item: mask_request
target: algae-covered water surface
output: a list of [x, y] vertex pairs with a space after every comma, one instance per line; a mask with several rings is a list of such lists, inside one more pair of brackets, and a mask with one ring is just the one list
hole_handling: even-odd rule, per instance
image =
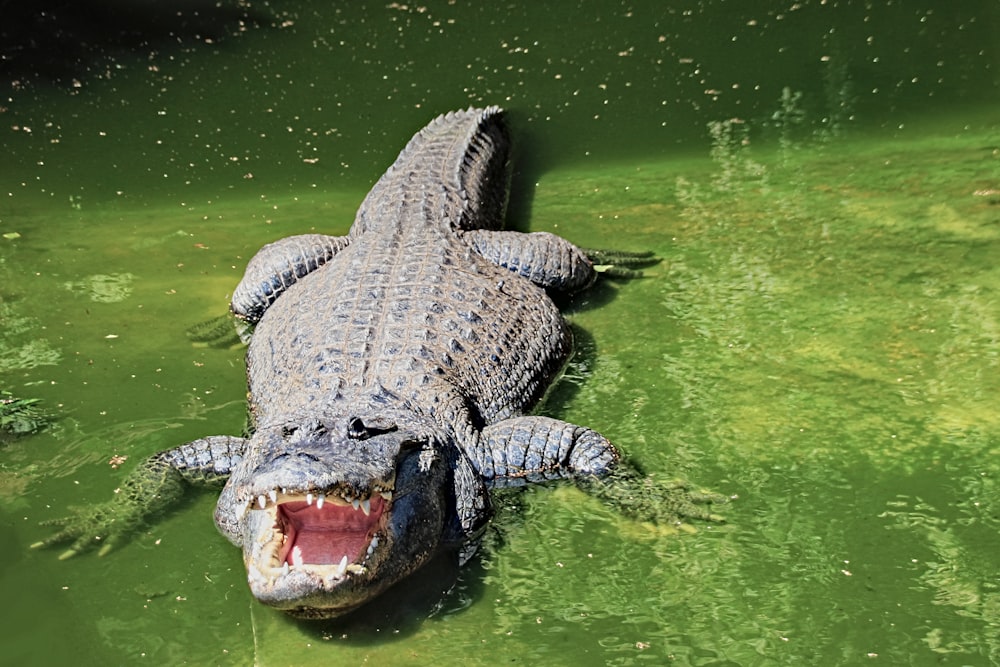
[[[0, 107], [0, 381], [5, 419], [0, 437], [0, 580], [6, 598], [0, 620], [4, 664], [182, 664], [913, 665], [1000, 664], [1000, 6], [991, 0], [965, 3], [807, 0], [803, 2], [409, 3], [244, 2], [94, 3], [3, 8], [5, 100]], [[133, 464], [156, 451], [208, 434], [241, 432], [245, 419], [243, 350], [193, 346], [184, 331], [222, 313], [248, 259], [264, 243], [298, 232], [344, 233], [365, 193], [413, 133], [441, 111], [486, 103], [507, 107], [517, 152], [509, 223], [517, 229], [554, 231], [583, 246], [653, 251], [663, 260], [638, 280], [604, 282], [565, 303], [579, 351], [541, 411], [601, 430], [652, 473], [731, 496], [723, 523], [672, 527], [636, 523], [568, 484], [505, 495], [479, 555], [457, 573], [441, 562], [351, 618], [317, 625], [287, 619], [250, 599], [240, 555], [212, 526], [213, 493], [196, 494], [110, 553], [58, 560], [59, 550], [29, 550], [69, 508], [107, 500]]]

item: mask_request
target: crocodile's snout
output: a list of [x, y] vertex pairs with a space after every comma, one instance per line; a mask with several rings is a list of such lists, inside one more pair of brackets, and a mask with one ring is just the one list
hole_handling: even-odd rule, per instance
[[336, 616], [368, 600], [374, 589], [380, 589], [422, 564], [420, 554], [408, 552], [435, 539], [443, 531], [443, 518], [438, 521], [414, 520], [413, 504], [439, 504], [444, 466], [428, 466], [423, 453], [430, 445], [426, 437], [399, 429], [386, 420], [353, 418], [330, 424], [282, 428], [258, 437], [258, 449], [248, 455], [253, 484], [239, 495], [245, 499], [243, 546], [251, 592], [261, 601], [294, 614], [316, 617]]
[[376, 432], [361, 428], [361, 418], [352, 418], [326, 424], [316, 423], [299, 426], [283, 426], [254, 438], [247, 457], [248, 479], [253, 480], [242, 496], [251, 502], [276, 490], [291, 493], [319, 495], [326, 492], [349, 499], [367, 496], [391, 488], [396, 464], [401, 452], [415, 436], [401, 433], [394, 428]]

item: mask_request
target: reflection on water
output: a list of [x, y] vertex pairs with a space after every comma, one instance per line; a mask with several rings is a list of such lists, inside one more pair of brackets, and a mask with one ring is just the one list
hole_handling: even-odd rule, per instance
[[[571, 30], [563, 11], [547, 5], [363, 4], [339, 7], [304, 1], [239, 6], [255, 20], [242, 23], [224, 11], [213, 31], [164, 25], [173, 42], [142, 38], [76, 63], [53, 84], [20, 73], [2, 108], [5, 163], [0, 169], [0, 388], [52, 412], [50, 427], [0, 448], [1, 583], [13, 601], [0, 629], [8, 659], [23, 662], [294, 664], [370, 661], [385, 664], [916, 664], [1000, 662], [998, 471], [1000, 152], [996, 117], [996, 3], [802, 2], [780, 7], [765, 2], [580, 6]], [[474, 103], [508, 105], [518, 145], [514, 224], [561, 233], [580, 245], [654, 251], [664, 259], [640, 280], [604, 283], [567, 304], [582, 350], [544, 410], [606, 433], [649, 470], [739, 497], [725, 511], [729, 523], [682, 534], [629, 522], [572, 487], [543, 488], [508, 497], [482, 553], [444, 597], [320, 629], [294, 622], [250, 604], [239, 554], [211, 526], [213, 498], [201, 495], [106, 558], [57, 559], [26, 548], [46, 531], [36, 523], [109, 496], [128, 466], [151, 452], [210, 433], [240, 433], [245, 389], [241, 351], [191, 346], [184, 331], [221, 313], [246, 261], [259, 245], [294, 232], [343, 233], [365, 191], [414, 130], [440, 111]], [[201, 10], [193, 2], [176, 7], [179, 19]]]
[[64, 282], [64, 288], [81, 295], [89, 300], [102, 303], [113, 303], [125, 300], [130, 295], [135, 276], [129, 273], [105, 275], [101, 274], [87, 276], [81, 280]]

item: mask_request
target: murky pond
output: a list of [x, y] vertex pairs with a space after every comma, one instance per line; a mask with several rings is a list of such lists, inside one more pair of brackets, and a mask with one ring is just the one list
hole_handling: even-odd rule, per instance
[[[991, 665], [1000, 657], [1000, 4], [917, 1], [462, 3], [199, 2], [94, 3], [4, 9], [0, 185], [0, 388], [51, 418], [41, 431], [22, 421], [0, 435], [0, 580], [6, 601], [0, 619], [4, 664], [388, 664]], [[664, 260], [639, 280], [606, 282], [564, 304], [577, 334], [579, 353], [542, 411], [601, 430], [650, 472], [737, 497], [723, 509], [727, 522], [678, 530], [632, 522], [568, 484], [507, 496], [478, 558], [457, 573], [441, 563], [348, 620], [318, 625], [297, 623], [251, 601], [239, 552], [213, 528], [213, 494], [197, 494], [111, 553], [58, 560], [59, 551], [27, 548], [54, 530], [39, 523], [110, 497], [126, 470], [149, 454], [207, 434], [241, 432], [245, 417], [243, 350], [192, 346], [185, 329], [222, 313], [247, 261], [261, 244], [298, 232], [344, 233], [360, 200], [414, 131], [445, 110], [488, 103], [508, 107], [517, 148], [511, 226], [556, 232], [583, 246], [655, 251]]]

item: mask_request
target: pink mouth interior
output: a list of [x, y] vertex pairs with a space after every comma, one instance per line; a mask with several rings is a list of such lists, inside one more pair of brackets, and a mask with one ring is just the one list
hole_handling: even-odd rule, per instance
[[319, 508], [316, 503], [308, 504], [304, 501], [292, 501], [278, 504], [278, 527], [287, 536], [279, 554], [280, 561], [294, 566], [292, 554], [294, 548], [299, 547], [303, 564], [339, 564], [346, 554], [348, 563], [357, 563], [365, 555], [385, 506], [384, 500], [376, 494], [370, 501], [371, 507], [370, 515], [366, 516], [360, 509], [356, 510], [350, 505], [340, 505], [329, 501]]

